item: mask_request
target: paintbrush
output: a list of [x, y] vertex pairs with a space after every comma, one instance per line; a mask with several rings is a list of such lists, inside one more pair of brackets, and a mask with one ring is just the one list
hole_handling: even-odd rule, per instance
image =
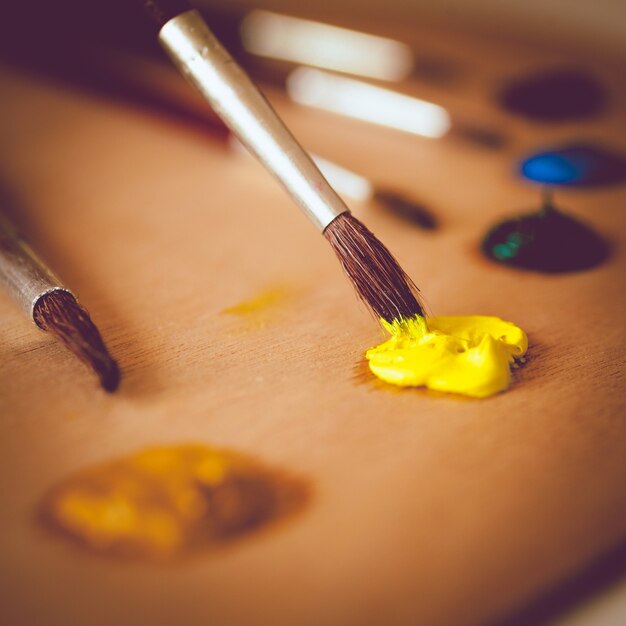
[[120, 376], [117, 364], [108, 351], [97, 328], [92, 321], [87, 311], [80, 305], [75, 297], [43, 262], [26, 242], [12, 222], [0, 212], [0, 284], [4, 285], [29, 318], [41, 329], [50, 333], [63, 343], [67, 348], [94, 371], [99, 378], [101, 386], [108, 392], [112, 392], [118, 387]]
[[285, 188], [304, 213], [325, 237], [335, 252], [360, 298], [378, 318], [390, 321], [424, 314], [419, 298], [419, 291], [389, 251], [349, 210], [321, 173], [308, 154], [298, 143], [266, 99], [245, 72], [226, 51], [212, 33], [199, 12], [193, 9], [183, 0], [139, 0], [159, 29], [159, 41], [183, 75], [196, 87], [211, 106], [238, 138]]

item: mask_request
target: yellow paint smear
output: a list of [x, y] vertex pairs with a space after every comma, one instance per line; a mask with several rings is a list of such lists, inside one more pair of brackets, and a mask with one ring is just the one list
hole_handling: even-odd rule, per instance
[[274, 287], [255, 297], [223, 310], [222, 313], [227, 314], [241, 316], [251, 316], [263, 312], [279, 303], [286, 296], [284, 288]]
[[367, 351], [366, 355], [371, 371], [379, 378], [389, 383], [401, 386], [424, 386], [434, 390], [457, 393], [475, 397], [486, 397], [507, 389], [511, 379], [510, 366], [525, 354], [528, 344], [525, 332], [512, 323], [490, 316], [454, 316], [427, 318], [417, 316], [413, 319], [381, 323], [392, 336], [388, 341]]
[[302, 485], [263, 468], [251, 460], [236, 454], [199, 445], [181, 445], [153, 448], [85, 470], [71, 477], [52, 491], [44, 503], [43, 511], [45, 518], [56, 530], [61, 530], [86, 548], [122, 556], [167, 557], [233, 538], [258, 527], [290, 510], [302, 501]]
[[279, 320], [285, 306], [293, 296], [293, 290], [289, 287], [281, 285], [276, 285], [266, 289], [254, 297], [222, 310], [221, 313], [238, 318], [238, 322], [237, 327], [241, 330], [248, 331], [261, 329], [265, 327], [270, 323]]

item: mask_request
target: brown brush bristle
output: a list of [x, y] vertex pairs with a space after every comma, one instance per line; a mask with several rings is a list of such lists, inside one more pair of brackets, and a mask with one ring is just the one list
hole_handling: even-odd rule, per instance
[[71, 293], [61, 290], [56, 290], [41, 297], [36, 303], [33, 316], [36, 324], [42, 329], [53, 334], [72, 352], [95, 372], [99, 378], [102, 386], [107, 392], [113, 392], [118, 387], [120, 376], [118, 365], [109, 353], [98, 330], [92, 321], [87, 311], [79, 304]]
[[373, 312], [376, 316], [390, 322], [394, 320], [411, 318], [417, 315], [424, 315], [424, 310], [419, 298], [419, 291], [386, 247], [358, 220], [349, 213], [343, 213], [329, 224], [323, 233], [337, 255], [345, 271], [356, 290], [359, 297]]

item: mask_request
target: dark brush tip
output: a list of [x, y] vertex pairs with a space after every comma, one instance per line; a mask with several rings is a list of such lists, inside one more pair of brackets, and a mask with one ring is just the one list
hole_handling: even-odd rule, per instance
[[119, 385], [121, 377], [119, 367], [116, 361], [110, 358], [106, 372], [102, 371], [98, 372], [101, 385], [105, 391], [112, 393], [116, 391]]
[[186, 0], [139, 0], [146, 12], [157, 25], [160, 30], [168, 21], [192, 8]]
[[418, 289], [386, 247], [358, 220], [349, 213], [344, 213], [330, 223], [323, 233], [335, 252], [361, 300], [368, 306], [377, 317], [389, 322], [400, 319], [406, 319], [419, 315], [424, 316], [424, 308], [420, 300]]
[[56, 290], [42, 296], [36, 303], [33, 316], [36, 324], [45, 331], [49, 332], [59, 339], [65, 346], [96, 373], [100, 381], [101, 386], [108, 392], [116, 391], [120, 381], [120, 372], [117, 364], [108, 351], [97, 328], [92, 321], [87, 311], [79, 304], [71, 293], [63, 290]]
[[396, 215], [403, 218], [425, 230], [435, 230], [437, 227], [437, 221], [433, 214], [423, 205], [415, 202], [404, 196], [393, 191], [381, 190], [375, 193], [374, 199], [380, 204]]

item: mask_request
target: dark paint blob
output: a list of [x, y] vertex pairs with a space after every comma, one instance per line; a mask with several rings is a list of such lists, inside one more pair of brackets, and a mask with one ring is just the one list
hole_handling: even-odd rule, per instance
[[413, 77], [422, 81], [442, 85], [448, 85], [459, 81], [462, 74], [461, 68], [452, 61], [441, 57], [432, 57], [420, 56], [415, 60], [415, 64], [413, 72]]
[[433, 230], [437, 228], [437, 221], [433, 214], [425, 207], [395, 192], [382, 190], [375, 193], [375, 201], [396, 215], [408, 221], [425, 230]]
[[626, 159], [623, 155], [590, 143], [572, 143], [555, 147], [549, 150], [532, 155], [522, 162], [520, 168], [522, 175], [529, 180], [546, 184], [589, 187], [617, 184], [626, 180]]
[[512, 81], [504, 88], [499, 97], [499, 101], [504, 109], [524, 117], [540, 121], [555, 122], [579, 119], [595, 116], [603, 110], [606, 104], [606, 90], [594, 77], [575, 69], [560, 69], [535, 74]]
[[473, 145], [490, 150], [500, 150], [506, 147], [511, 139], [500, 130], [492, 128], [469, 125], [464, 125], [460, 124], [454, 126], [452, 130], [453, 136]]
[[606, 241], [583, 223], [567, 215], [549, 205], [537, 212], [525, 214], [513, 219], [502, 222], [488, 232], [482, 243], [482, 251], [489, 258], [499, 263], [513, 267], [547, 273], [563, 273], [584, 270], [600, 265], [609, 255], [609, 247]]

